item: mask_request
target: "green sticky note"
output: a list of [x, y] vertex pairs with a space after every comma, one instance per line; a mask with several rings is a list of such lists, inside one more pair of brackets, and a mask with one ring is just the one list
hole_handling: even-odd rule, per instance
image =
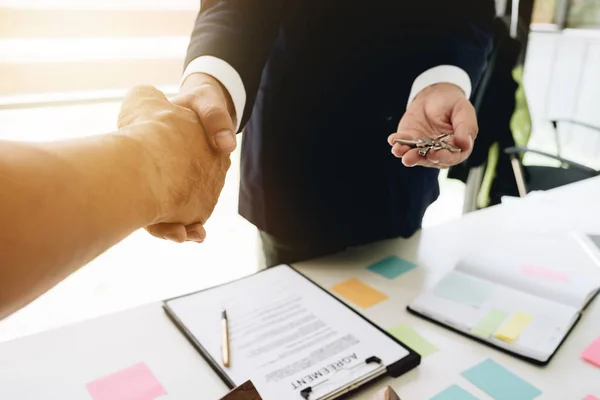
[[476, 336], [486, 339], [490, 336], [497, 330], [501, 323], [505, 320], [508, 315], [508, 313], [504, 311], [496, 309], [492, 309], [471, 329], [471, 333]]
[[423, 358], [439, 350], [435, 346], [418, 334], [413, 328], [405, 324], [400, 324], [388, 330], [388, 332], [400, 341], [422, 356]]
[[490, 359], [487, 359], [479, 364], [463, 372], [461, 375], [496, 400], [532, 400], [542, 394], [540, 390], [507, 369], [503, 366]]
[[473, 307], [479, 307], [486, 299], [493, 289], [493, 285], [484, 281], [474, 278], [459, 272], [453, 272], [445, 277], [438, 283], [434, 289], [434, 294], [445, 299]]
[[415, 268], [416, 268], [416, 264], [410, 262], [395, 256], [390, 256], [375, 263], [367, 267], [367, 269], [379, 274], [388, 279], [393, 279]]
[[452, 385], [446, 389], [430, 399], [431, 400], [478, 400], [478, 398], [462, 388], [456, 385]]

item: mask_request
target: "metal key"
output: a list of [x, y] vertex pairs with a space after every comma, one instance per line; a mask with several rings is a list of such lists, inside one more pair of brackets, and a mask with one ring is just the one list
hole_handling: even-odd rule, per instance
[[444, 149], [448, 150], [452, 152], [461, 152], [460, 148], [449, 143], [446, 142], [450, 138], [451, 134], [444, 134], [437, 138], [436, 139], [437, 143], [434, 146], [433, 150], [439, 150]]
[[413, 139], [395, 139], [393, 143], [397, 143], [410, 146], [410, 147], [419, 149], [418, 154], [425, 157], [429, 151], [434, 150], [436, 151], [444, 149], [448, 150], [452, 152], [460, 152], [461, 149], [453, 145], [446, 142], [452, 135], [447, 133], [440, 135], [434, 139], [426, 137], [427, 138]]
[[427, 147], [436, 146], [437, 142], [443, 141], [447, 140], [450, 136], [450, 134], [443, 134], [435, 138], [430, 138], [428, 137], [416, 139], [395, 139], [393, 143], [397, 143], [410, 146], [411, 147], [423, 148]]
[[434, 148], [434, 150], [439, 150], [443, 149], [448, 150], [451, 152], [456, 153], [461, 152], [461, 149], [455, 146], [445, 142], [441, 142], [439, 148]]
[[434, 149], [434, 146], [427, 146], [429, 147], [424, 147], [419, 149], [418, 152], [418, 154], [424, 157], [425, 157], [430, 150]]
[[434, 145], [434, 139], [426, 137], [427, 138], [413, 139], [395, 139], [393, 143], [397, 143], [410, 146], [410, 147], [423, 148], [430, 147]]

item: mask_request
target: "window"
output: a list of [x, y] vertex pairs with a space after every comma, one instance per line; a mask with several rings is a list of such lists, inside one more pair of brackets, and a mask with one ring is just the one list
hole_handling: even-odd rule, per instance
[[198, 0], [112, 0], [108, 1], [74, 0], [0, 0], [0, 104], [26, 99], [39, 99], [42, 94], [45, 100], [58, 100], [68, 95], [69, 99], [100, 97], [111, 91], [122, 91], [138, 83], [148, 83], [162, 88], [177, 85], [187, 44], [198, 6]]
[[600, 29], [600, 1], [596, 0], [570, 0], [570, 5], [566, 24], [568, 28], [593, 28]]
[[559, 28], [600, 29], [600, 0], [535, 0], [533, 14], [532, 23], [537, 24], [554, 24]]
[[557, 4], [557, 0], [535, 0], [534, 5], [532, 23], [539, 24], [551, 24], [555, 23], [555, 19]]

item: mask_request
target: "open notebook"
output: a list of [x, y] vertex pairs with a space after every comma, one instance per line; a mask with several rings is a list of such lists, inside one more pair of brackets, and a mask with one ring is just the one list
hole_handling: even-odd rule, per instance
[[414, 299], [408, 307], [409, 311], [538, 364], [546, 364], [579, 319], [584, 309], [600, 289], [600, 267], [597, 256], [600, 252], [595, 247], [594, 240], [580, 235], [566, 235], [559, 237], [530, 237], [525, 240], [517, 238], [497, 242], [463, 257], [452, 271], [441, 279], [433, 288]]

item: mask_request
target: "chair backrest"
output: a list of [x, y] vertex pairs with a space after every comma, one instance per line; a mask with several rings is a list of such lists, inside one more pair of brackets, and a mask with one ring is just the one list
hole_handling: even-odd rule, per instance
[[532, 123], [531, 116], [525, 92], [523, 79], [524, 71], [524, 65], [519, 65], [513, 72], [513, 79], [517, 82], [518, 86], [515, 96], [516, 103], [515, 106], [515, 111], [511, 119], [510, 126], [513, 138], [517, 146], [526, 146], [531, 136], [532, 130]]
[[[496, 91], [494, 86], [497, 86], [498, 77], [503, 71], [506, 75], [506, 69], [498, 70], [506, 62], [502, 60], [502, 57], [506, 58], [506, 47], [510, 47], [511, 43], [519, 43], [510, 37], [506, 23], [504, 19], [497, 17], [494, 23], [494, 44], [493, 49], [490, 55], [484, 72], [479, 82], [475, 88], [471, 99], [478, 116], [480, 132], [472, 153], [466, 161], [458, 165], [451, 167], [448, 174], [448, 178], [459, 179], [465, 183], [470, 169], [481, 166], [486, 162], [491, 145], [496, 141], [497, 133], [491, 132], [495, 124], [493, 107], [498, 103], [494, 97]], [[512, 109], [512, 104], [510, 101], [503, 105]]]
[[[528, 120], [528, 109], [521, 106], [526, 103], [522, 84], [518, 71], [522, 46], [519, 40], [512, 37], [505, 19], [497, 18], [495, 24], [495, 38], [494, 49], [490, 57], [484, 76], [475, 91], [472, 100], [477, 112], [480, 132], [471, 156], [462, 164], [451, 168], [447, 177], [463, 180], [467, 185], [464, 213], [487, 206], [489, 202], [492, 182], [496, 178], [505, 179], [509, 186], [514, 180], [508, 157], [501, 152], [502, 148], [514, 146], [515, 142], [512, 131], [512, 125], [526, 128], [520, 131], [526, 132], [527, 124], [521, 123]], [[519, 116], [515, 119], [515, 110], [519, 110]], [[473, 173], [476, 169], [478, 174]]]
[[482, 165], [487, 159], [489, 150], [493, 143], [499, 142], [511, 144], [513, 140], [510, 124], [516, 105], [516, 99], [515, 95], [519, 86], [513, 77], [513, 72], [517, 66], [521, 47], [520, 43], [511, 37], [508, 28], [503, 20], [499, 19], [495, 25], [495, 47], [485, 79], [478, 89], [474, 102], [478, 115], [479, 128], [480, 132], [473, 153], [467, 162], [470, 167]]

